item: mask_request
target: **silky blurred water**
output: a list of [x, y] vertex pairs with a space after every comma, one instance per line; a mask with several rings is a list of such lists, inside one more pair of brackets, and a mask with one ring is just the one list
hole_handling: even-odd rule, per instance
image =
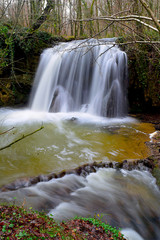
[[89, 174], [86, 178], [74, 174], [68, 175], [58, 179], [53, 179], [47, 182], [41, 182], [30, 187], [22, 188], [14, 191], [0, 192], [0, 201], [19, 204], [21, 207], [22, 203], [26, 208], [30, 208], [46, 212], [52, 217], [57, 220], [66, 220], [78, 216], [90, 216], [95, 217], [95, 216], [105, 222], [109, 223], [113, 226], [128, 229], [127, 232], [129, 232], [132, 238], [128, 238], [126, 239], [138, 240], [139, 238], [134, 239], [134, 236], [137, 236], [133, 230], [146, 240], [159, 240], [160, 238], [159, 234], [160, 230], [160, 192], [152, 175], [145, 171], [139, 171], [135, 170], [129, 171], [125, 170], [105, 169], [103, 168], [94, 173]]
[[127, 98], [128, 76], [127, 56], [126, 53], [119, 49], [115, 42], [111, 42], [106, 39], [99, 40], [93, 39], [74, 41], [66, 43], [61, 43], [53, 48], [45, 49], [41, 55], [40, 61], [35, 78], [30, 99], [30, 106], [32, 110], [51, 112], [71, 112], [69, 111], [85, 112], [96, 115], [108, 117], [121, 117], [127, 115]]

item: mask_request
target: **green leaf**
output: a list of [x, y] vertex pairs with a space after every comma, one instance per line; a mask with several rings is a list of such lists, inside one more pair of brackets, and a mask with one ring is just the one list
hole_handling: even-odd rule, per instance
[[10, 228], [14, 227], [14, 224], [10, 224], [9, 227], [12, 227]]

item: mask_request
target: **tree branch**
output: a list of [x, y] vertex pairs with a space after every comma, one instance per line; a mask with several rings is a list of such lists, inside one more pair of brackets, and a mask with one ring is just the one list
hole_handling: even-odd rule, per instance
[[158, 20], [155, 16], [148, 4], [143, 0], [139, 0], [148, 13], [149, 15], [152, 19], [160, 34], [160, 24]]
[[115, 17], [111, 17], [113, 16], [108, 17], [102, 16], [104, 17], [98, 17], [83, 19], [77, 20], [79, 19], [73, 19], [71, 20], [76, 22], [83, 21], [92, 21], [101, 20], [112, 21], [116, 22], [123, 21], [134, 21], [138, 22], [147, 27], [157, 32], [159, 32], [159, 30], [151, 25], [144, 22], [145, 21], [139, 20], [141, 19], [145, 20], [149, 20], [151, 21], [152, 19], [148, 17], [135, 15], [127, 15], [129, 16]]
[[13, 127], [1, 133], [0, 134], [1, 135], [2, 135], [10, 131], [16, 127]]
[[[153, 19], [149, 17], [145, 16], [133, 15], [125, 15], [127, 16], [118, 17], [120, 20], [121, 18], [123, 19], [127, 18], [125, 19], [130, 18], [135, 18], [145, 20], [153, 21]], [[160, 21], [159, 19], [158, 21]]]
[[43, 129], [44, 127], [45, 126], [40, 126], [42, 127], [38, 129], [33, 132], [26, 135], [24, 135], [20, 138], [9, 144], [8, 145], [1, 148], [0, 147], [0, 151], [10, 147], [11, 146], [25, 138], [32, 135], [37, 132]]
[[132, 41], [124, 43], [118, 43], [118, 45], [125, 45], [138, 43], [141, 44], [160, 44], [160, 41], [144, 41], [146, 40], [142, 41], [140, 41], [134, 40], [136, 41]]

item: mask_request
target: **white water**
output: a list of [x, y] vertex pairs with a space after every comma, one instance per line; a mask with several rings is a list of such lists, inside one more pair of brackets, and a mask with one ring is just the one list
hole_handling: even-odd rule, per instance
[[86, 112], [92, 114], [101, 116], [118, 117], [126, 115], [127, 109], [126, 93], [127, 89], [127, 55], [116, 46], [112, 47], [114, 43], [107, 42], [107, 39], [99, 41], [93, 39], [87, 40], [89, 41], [84, 40], [67, 43], [63, 43], [53, 48], [48, 49], [43, 52], [37, 72], [30, 101], [31, 109], [36, 111], [65, 112], [75, 111], [80, 112]]
[[[141, 172], [136, 170], [132, 171], [121, 170], [119, 171], [112, 169], [100, 169], [95, 173], [89, 174], [86, 178], [74, 175], [74, 174], [64, 176], [63, 178], [57, 179], [53, 179], [47, 182], [43, 182], [39, 183], [34, 186], [21, 189], [9, 192], [0, 192], [0, 200], [4, 200], [10, 202], [14, 201], [21, 204], [25, 201], [25, 204], [29, 207], [33, 207], [33, 209], [42, 210], [42, 209], [53, 215], [54, 219], [61, 220], [65, 220], [79, 215], [82, 216], [93, 216], [98, 213], [103, 218], [101, 219], [114, 226], [125, 228], [129, 228], [130, 230], [124, 230], [129, 239], [139, 240], [133, 237], [139, 234], [146, 240], [160, 240], [160, 192], [156, 186], [154, 178], [147, 172], [143, 171]], [[137, 233], [133, 232], [134, 229]]]
[[122, 229], [121, 232], [127, 240], [144, 240], [137, 232], [132, 229], [126, 228], [128, 229], [124, 228], [126, 229]]

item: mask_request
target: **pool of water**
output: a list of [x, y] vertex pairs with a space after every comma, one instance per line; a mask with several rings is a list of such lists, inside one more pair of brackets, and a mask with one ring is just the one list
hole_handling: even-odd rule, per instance
[[[0, 149], [17, 141], [16, 143], [5, 149], [0, 151], [0, 186], [11, 182], [19, 178], [35, 176], [41, 174], [47, 174], [53, 172], [58, 172], [77, 167], [82, 164], [89, 163], [96, 161], [122, 161], [126, 159], [141, 159], [147, 157], [150, 153], [144, 142], [149, 140], [149, 134], [153, 132], [154, 128], [151, 124], [138, 122], [137, 120], [129, 117], [117, 119], [99, 117], [83, 113], [56, 113], [36, 112], [25, 109], [21, 110], [9, 109], [0, 109]], [[43, 126], [44, 128], [33, 134], [32, 133]], [[32, 134], [26, 138], [25, 136], [29, 134]], [[22, 140], [16, 141], [22, 138]]]

